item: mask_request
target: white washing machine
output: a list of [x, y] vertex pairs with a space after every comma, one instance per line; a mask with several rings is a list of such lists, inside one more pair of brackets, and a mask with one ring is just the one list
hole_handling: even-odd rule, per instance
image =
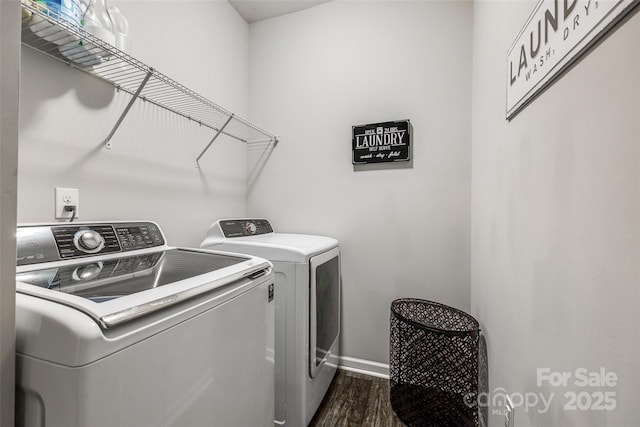
[[338, 367], [340, 324], [340, 254], [338, 241], [328, 237], [294, 234], [274, 233], [270, 223], [263, 219], [230, 219], [217, 221], [211, 226], [201, 247], [252, 255], [267, 259], [273, 263], [275, 274], [275, 424], [293, 427], [305, 427], [311, 421], [326, 392]]
[[16, 326], [17, 332], [16, 415], [18, 427], [172, 427], [200, 426], [272, 427], [274, 413], [273, 385], [274, 381], [273, 339], [274, 327], [273, 274], [270, 262], [257, 257], [195, 249], [168, 247], [158, 224], [146, 222], [78, 223], [20, 226], [17, 231], [17, 275]]

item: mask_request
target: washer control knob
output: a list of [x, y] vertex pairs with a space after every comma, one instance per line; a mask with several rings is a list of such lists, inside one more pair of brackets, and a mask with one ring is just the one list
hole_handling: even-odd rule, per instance
[[75, 234], [74, 239], [74, 244], [77, 249], [86, 253], [97, 253], [104, 247], [105, 243], [104, 238], [97, 232], [93, 230], [80, 230]]
[[245, 230], [247, 233], [252, 235], [256, 233], [257, 229], [257, 227], [255, 223], [251, 222], [247, 222], [245, 225]]

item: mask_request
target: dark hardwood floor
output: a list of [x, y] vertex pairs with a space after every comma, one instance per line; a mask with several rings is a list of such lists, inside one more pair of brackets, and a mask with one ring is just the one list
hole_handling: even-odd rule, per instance
[[389, 381], [386, 379], [368, 376], [347, 371], [338, 370], [334, 379], [320, 407], [308, 427], [403, 427], [404, 425], [393, 412], [389, 400]]

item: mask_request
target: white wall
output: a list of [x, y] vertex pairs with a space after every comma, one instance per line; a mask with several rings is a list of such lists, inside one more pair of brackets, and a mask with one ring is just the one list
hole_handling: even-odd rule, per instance
[[[335, 1], [296, 13], [250, 25], [250, 102], [252, 119], [282, 136], [282, 142], [272, 151], [259, 147], [250, 148], [248, 214], [270, 218], [276, 231], [327, 235], [339, 239], [342, 251], [343, 305], [342, 353], [346, 356], [387, 363], [388, 354], [389, 306], [394, 298], [413, 297], [436, 300], [468, 311], [470, 298], [469, 285], [470, 125], [472, 4], [468, 2], [410, 1], [361, 2]], [[413, 166], [355, 171], [351, 163], [351, 125], [409, 118], [414, 126]]]
[[[18, 221], [23, 222], [53, 221], [54, 186], [80, 189], [80, 220], [147, 219], [159, 221], [172, 245], [199, 245], [210, 223], [221, 216], [243, 216], [246, 208], [246, 144], [222, 136], [202, 158], [200, 170], [195, 167], [195, 159], [213, 136], [213, 131], [202, 128], [164, 110], [138, 100], [112, 140], [114, 149], [106, 151], [101, 144], [130, 99], [128, 95], [116, 92], [111, 86], [23, 47], [18, 205]], [[248, 25], [226, 1], [115, 1], [129, 21], [132, 55], [209, 99], [242, 116], [248, 114]]]
[[[480, 319], [489, 344], [490, 388], [503, 387], [510, 393], [555, 393], [549, 412], [538, 414], [540, 407], [516, 410], [517, 427], [609, 426], [628, 427], [640, 425], [637, 396], [640, 373], [637, 362], [640, 349], [640, 286], [640, 31], [640, 14], [636, 14], [509, 123], [505, 119], [506, 53], [537, 2], [480, 1], [475, 4], [473, 27], [473, 103], [471, 284], [472, 313]], [[612, 391], [617, 393], [615, 411], [572, 411], [563, 409], [567, 401], [564, 392]], [[574, 386], [576, 368], [598, 371], [601, 367], [618, 375], [620, 384], [612, 388], [580, 388]], [[567, 387], [536, 387], [537, 368], [573, 372]], [[492, 426], [503, 426], [500, 416], [490, 416]]]

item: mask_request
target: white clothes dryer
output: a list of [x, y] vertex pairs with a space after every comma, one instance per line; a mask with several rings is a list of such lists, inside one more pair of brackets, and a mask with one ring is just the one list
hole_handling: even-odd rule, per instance
[[16, 324], [17, 334], [16, 415], [18, 427], [180, 427], [188, 426], [271, 427], [274, 414], [273, 386], [274, 382], [273, 344], [274, 312], [272, 267], [268, 261], [255, 257], [196, 249], [168, 247], [158, 224], [149, 221], [135, 222], [73, 223], [21, 226], [17, 228]]
[[309, 235], [275, 233], [267, 219], [229, 219], [216, 221], [211, 227], [200, 247], [261, 257], [271, 261], [274, 267], [275, 282], [275, 424], [293, 427], [306, 427], [311, 420], [324, 397], [337, 369], [339, 353], [341, 278], [339, 242], [333, 238]]

